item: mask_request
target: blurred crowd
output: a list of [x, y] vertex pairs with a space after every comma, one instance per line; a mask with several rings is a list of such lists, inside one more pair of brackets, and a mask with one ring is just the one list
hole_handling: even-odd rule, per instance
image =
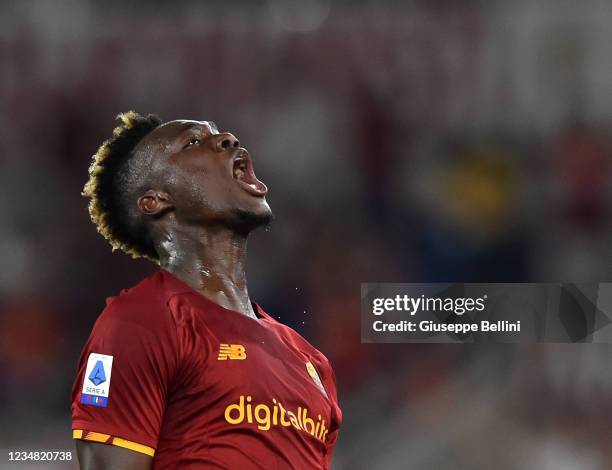
[[156, 266], [112, 252], [88, 220], [85, 198], [80, 197], [91, 155], [112, 130], [116, 113], [130, 109], [166, 118], [213, 119], [222, 130], [233, 131], [253, 155], [256, 174], [268, 185], [276, 220], [268, 230], [255, 233], [250, 244], [249, 279], [251, 296], [270, 314], [298, 330], [330, 358], [335, 367], [345, 422], [336, 453], [335, 469], [596, 470], [611, 468], [612, 349], [606, 345], [373, 345], [360, 343], [359, 296], [361, 282], [604, 282], [612, 279], [612, 129], [612, 63], [609, 59], [611, 4], [594, 0], [579, 3], [546, 1], [359, 3], [310, 0], [297, 10], [282, 1], [222, 3], [186, 2], [15, 2], [0, 5], [0, 260], [0, 448], [70, 447], [69, 394], [80, 350], [106, 298], [153, 272]]

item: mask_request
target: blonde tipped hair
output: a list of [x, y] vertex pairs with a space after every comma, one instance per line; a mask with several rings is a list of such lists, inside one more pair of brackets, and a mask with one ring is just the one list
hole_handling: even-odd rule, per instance
[[134, 258], [146, 258], [158, 264], [158, 257], [144, 224], [131, 217], [129, 195], [133, 188], [127, 187], [134, 183], [130, 174], [134, 148], [146, 136], [161, 124], [159, 117], [150, 114], [145, 117], [131, 110], [116, 116], [120, 123], [113, 131], [112, 137], [104, 141], [93, 156], [89, 169], [89, 178], [84, 186], [82, 195], [89, 199], [89, 215], [97, 230], [110, 244], [113, 251], [120, 250]]

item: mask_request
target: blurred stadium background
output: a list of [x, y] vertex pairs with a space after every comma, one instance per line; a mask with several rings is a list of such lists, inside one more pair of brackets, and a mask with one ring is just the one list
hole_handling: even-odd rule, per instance
[[119, 111], [155, 112], [166, 118], [214, 119], [222, 129], [233, 131], [254, 155], [256, 173], [271, 189], [269, 199], [278, 219], [269, 231], [255, 234], [250, 247], [251, 296], [282, 321], [292, 325], [330, 357], [335, 366], [345, 419], [333, 469], [540, 470], [596, 470], [612, 468], [612, 349], [607, 345], [361, 345], [359, 338], [359, 283], [370, 281], [423, 282], [448, 281], [611, 281], [612, 83], [612, 3], [603, 0], [383, 1], [133, 1], [113, 2], [28, 0], [0, 3], [0, 424], [0, 448], [70, 448], [69, 394], [80, 349], [106, 298], [155, 269], [152, 265], [112, 253], [87, 218], [86, 201], [80, 196], [91, 154], [109, 134]]

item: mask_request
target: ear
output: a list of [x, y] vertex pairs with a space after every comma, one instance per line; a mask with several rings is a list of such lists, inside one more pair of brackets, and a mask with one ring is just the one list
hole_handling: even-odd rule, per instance
[[161, 215], [169, 210], [174, 209], [174, 205], [169, 194], [161, 191], [147, 190], [138, 200], [138, 205], [139, 209], [144, 215], [153, 216]]

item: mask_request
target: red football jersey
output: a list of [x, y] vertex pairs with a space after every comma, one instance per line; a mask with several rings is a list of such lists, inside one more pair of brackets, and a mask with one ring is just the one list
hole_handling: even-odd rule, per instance
[[255, 304], [258, 320], [224, 308], [209, 300], [163, 269], [134, 287], [107, 301], [107, 306], [98, 319], [81, 355], [79, 370], [72, 392], [72, 425], [74, 438], [116, 445], [153, 456], [153, 469], [328, 469], [342, 418], [337, 399], [335, 376], [326, 357], [290, 328], [277, 322]]

